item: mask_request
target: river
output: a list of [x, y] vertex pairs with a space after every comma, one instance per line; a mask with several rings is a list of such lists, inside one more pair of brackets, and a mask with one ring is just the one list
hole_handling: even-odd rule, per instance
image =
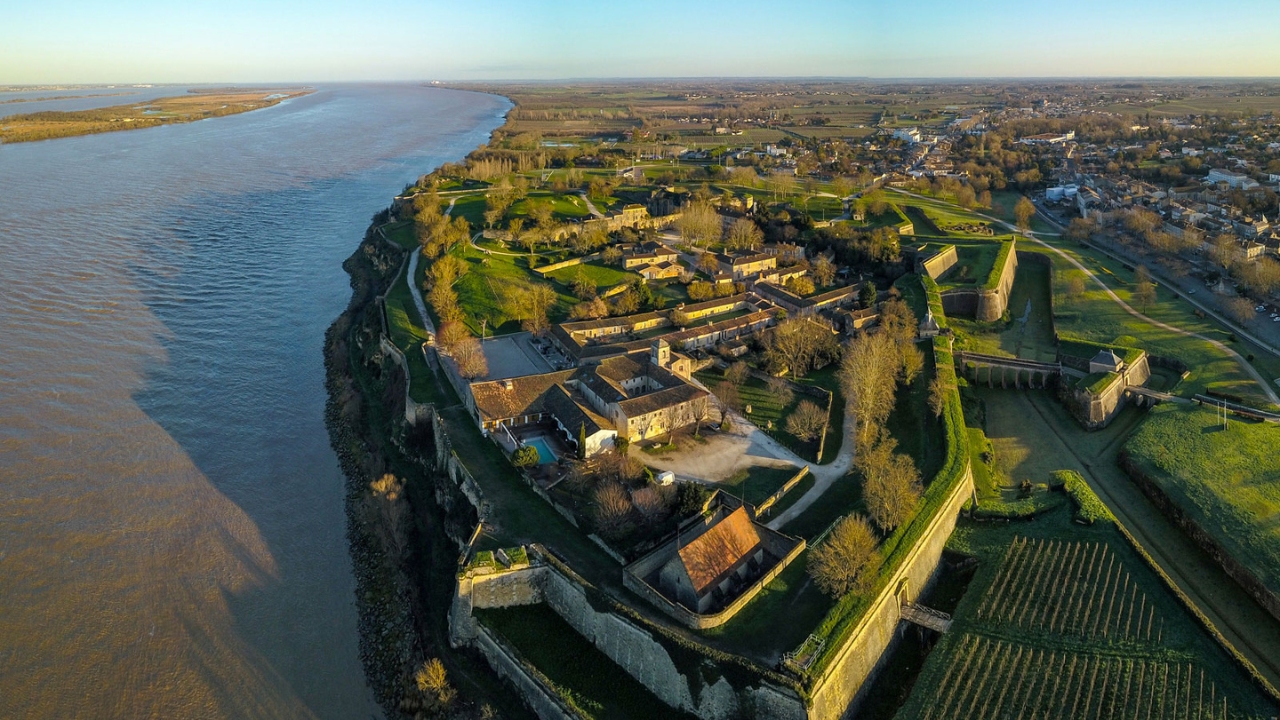
[[484, 143], [510, 104], [494, 96], [407, 85], [321, 86], [316, 93], [259, 111], [182, 125], [0, 147], [0, 718], [366, 718], [379, 715], [358, 660], [354, 583], [344, 535], [343, 480], [324, 428], [323, 333], [351, 296], [340, 262], [355, 249], [372, 215], [415, 177]]

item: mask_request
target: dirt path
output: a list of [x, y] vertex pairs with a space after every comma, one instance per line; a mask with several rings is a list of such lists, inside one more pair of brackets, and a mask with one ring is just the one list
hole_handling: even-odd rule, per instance
[[588, 210], [593, 217], [598, 218], [603, 218], [604, 216], [591, 201], [586, 192], [578, 193], [584, 201]]

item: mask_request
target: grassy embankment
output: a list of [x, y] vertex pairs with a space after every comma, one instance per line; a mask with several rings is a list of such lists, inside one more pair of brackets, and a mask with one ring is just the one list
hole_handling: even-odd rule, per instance
[[236, 114], [273, 106], [284, 100], [308, 94], [311, 90], [291, 89], [240, 91], [231, 90], [217, 93], [191, 93], [186, 95], [156, 99], [139, 104], [121, 105], [81, 111], [48, 111], [10, 116], [0, 119], [0, 143], [17, 143], [153, 127]]
[[1280, 592], [1280, 426], [1230, 418], [1225, 430], [1216, 412], [1196, 406], [1161, 405], [1151, 411], [1149, 419], [1140, 426], [1124, 447], [1130, 459], [1182, 510], [1237, 561], [1255, 574], [1274, 595]]

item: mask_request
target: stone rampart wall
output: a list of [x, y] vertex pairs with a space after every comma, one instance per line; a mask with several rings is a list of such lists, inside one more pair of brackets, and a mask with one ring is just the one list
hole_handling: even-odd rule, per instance
[[815, 686], [811, 696], [809, 716], [812, 720], [836, 720], [861, 702], [861, 694], [877, 669], [899, 626], [900, 614], [898, 588], [906, 581], [906, 600], [914, 601], [932, 582], [940, 565], [942, 552], [954, 528], [960, 510], [973, 493], [972, 470], [966, 467], [965, 475], [907, 559], [866, 613], [858, 626]]

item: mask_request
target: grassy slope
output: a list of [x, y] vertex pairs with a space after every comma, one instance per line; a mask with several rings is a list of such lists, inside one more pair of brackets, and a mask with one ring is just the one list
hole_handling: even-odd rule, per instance
[[1163, 405], [1151, 410], [1151, 416], [1127, 442], [1126, 449], [1132, 458], [1203, 529], [1275, 592], [1280, 592], [1280, 426], [1231, 419], [1225, 432], [1215, 412], [1194, 406]]

